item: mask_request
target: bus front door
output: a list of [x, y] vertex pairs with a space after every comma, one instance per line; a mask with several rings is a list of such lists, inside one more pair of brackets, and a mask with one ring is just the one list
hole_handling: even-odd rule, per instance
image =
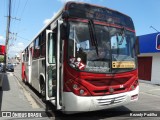
[[[62, 93], [61, 88], [61, 74], [60, 59], [60, 34], [57, 34], [60, 32], [55, 33], [54, 34], [52, 30], [46, 30], [46, 100], [49, 100], [56, 106], [57, 110], [63, 109], [62, 108], [62, 104], [61, 93]], [[60, 29], [59, 25], [57, 23], [58, 29]]]

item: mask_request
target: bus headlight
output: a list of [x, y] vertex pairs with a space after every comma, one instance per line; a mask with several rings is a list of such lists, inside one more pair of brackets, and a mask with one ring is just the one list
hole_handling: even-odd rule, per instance
[[134, 82], [130, 87], [129, 90], [134, 90], [139, 84], [138, 80], [137, 80], [135, 81]]
[[77, 89], [78, 87], [78, 85], [77, 84], [73, 84], [73, 89]]
[[64, 91], [68, 92], [72, 92], [77, 95], [80, 96], [91, 96], [90, 92], [86, 89], [88, 88], [86, 88], [82, 85], [76, 81], [71, 79], [69, 79], [66, 83], [65, 81]]

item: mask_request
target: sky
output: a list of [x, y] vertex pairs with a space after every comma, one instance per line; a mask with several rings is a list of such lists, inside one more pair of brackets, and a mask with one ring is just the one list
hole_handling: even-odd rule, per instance
[[[20, 51], [25, 49], [25, 48], [45, 25], [64, 5], [66, 1], [76, 1], [85, 2], [102, 6], [116, 10], [121, 12], [131, 17], [134, 23], [137, 37], [138, 36], [157, 32], [156, 30], [160, 31], [160, 22], [159, 24], [160, 18], [160, 10], [159, 6], [160, 4], [160, 0], [10, 0], [12, 1], [11, 18], [10, 32], [9, 49], [9, 56], [12, 57], [19, 53]], [[1, 0], [0, 5], [0, 44], [3, 45], [5, 44], [6, 34], [7, 19], [8, 3], [9, 0]]]

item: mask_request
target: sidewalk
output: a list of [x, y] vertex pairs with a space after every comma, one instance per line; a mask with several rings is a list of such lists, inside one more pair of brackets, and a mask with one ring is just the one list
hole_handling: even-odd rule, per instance
[[153, 84], [142, 81], [144, 80], [139, 80], [140, 84], [140, 92], [151, 94], [153, 95], [160, 96], [160, 86], [158, 85]]
[[16, 79], [13, 75], [12, 73], [6, 73], [5, 75], [4, 73], [3, 86], [1, 93], [1, 99], [0, 104], [1, 102], [1, 108], [0, 110], [3, 111], [36, 111], [43, 110], [43, 109], [39, 107], [36, 103], [35, 103], [30, 100], [29, 102], [29, 99], [31, 99], [28, 93], [24, 90], [23, 89], [18, 83]]
[[[15, 115], [21, 114], [25, 114], [29, 115], [31, 112], [31, 114], [36, 113], [36, 114], [40, 112], [43, 116], [46, 116], [44, 108], [41, 108], [35, 101], [31, 96], [19, 83], [17, 79], [13, 74], [14, 73], [5, 73], [3, 79], [3, 87], [1, 91], [0, 92], [0, 116], [3, 116], [2, 113], [8, 111], [12, 116], [12, 117], [0, 117], [1, 120], [6, 119], [6, 120], [17, 119], [24, 119], [28, 120], [32, 119], [43, 120], [49, 120], [49, 118], [47, 117], [41, 117], [36, 118], [34, 117], [26, 118], [16, 117], [14, 119], [12, 114], [17, 112], [17, 114], [14, 114]], [[29, 114], [28, 113], [29, 111]]]

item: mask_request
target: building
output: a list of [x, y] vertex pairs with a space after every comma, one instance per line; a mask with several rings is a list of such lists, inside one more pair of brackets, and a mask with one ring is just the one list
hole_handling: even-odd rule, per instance
[[20, 55], [18, 54], [15, 55], [15, 60], [19, 63], [21, 59]]
[[151, 82], [151, 83], [156, 84], [160, 84], [160, 33], [152, 33], [154, 34], [149, 34], [136, 37], [138, 38], [139, 46], [139, 52], [140, 54], [138, 56], [138, 63], [139, 75], [139, 79], [140, 79]]

